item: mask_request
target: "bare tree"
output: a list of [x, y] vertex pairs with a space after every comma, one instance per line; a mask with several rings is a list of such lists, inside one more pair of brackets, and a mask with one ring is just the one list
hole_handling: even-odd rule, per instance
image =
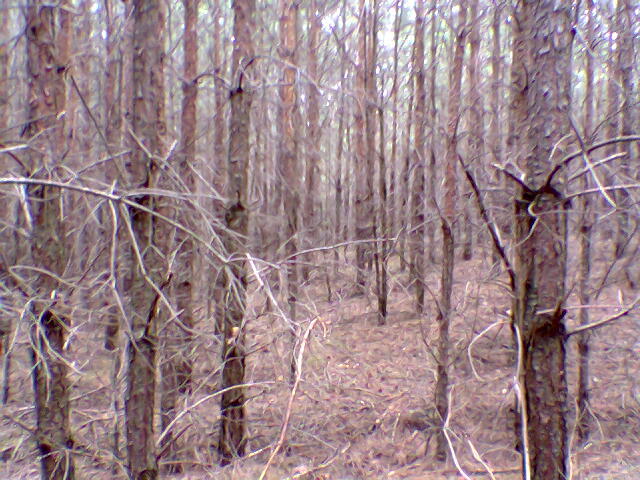
[[245, 396], [244, 378], [245, 372], [245, 345], [246, 271], [245, 264], [246, 240], [249, 230], [249, 207], [247, 203], [248, 170], [250, 154], [249, 135], [252, 94], [247, 84], [246, 71], [253, 60], [253, 17], [255, 9], [255, 0], [233, 0], [234, 19], [233, 30], [235, 40], [232, 58], [233, 86], [230, 94], [229, 147], [227, 168], [228, 180], [228, 203], [226, 207], [225, 220], [227, 230], [224, 241], [231, 262], [225, 268], [226, 280], [225, 291], [223, 361], [221, 386], [221, 427], [219, 445], [221, 463], [226, 464], [233, 458], [244, 455], [247, 441], [246, 433]]
[[517, 156], [518, 166], [526, 173], [515, 200], [515, 294], [513, 304], [513, 322], [518, 343], [518, 380], [520, 392], [521, 429], [524, 471], [527, 478], [564, 479], [568, 474], [568, 455], [566, 355], [564, 317], [566, 262], [566, 203], [551, 161], [561, 157], [566, 147], [560, 140], [567, 130], [570, 100], [571, 8], [568, 2], [552, 0], [535, 3], [517, 1], [514, 11], [514, 27], [512, 85], [514, 93], [511, 106], [517, 123], [515, 127], [521, 134]]
[[[32, 292], [33, 297], [28, 302], [29, 314], [33, 316], [31, 328], [31, 351], [36, 420], [36, 441], [40, 456], [42, 479], [69, 480], [75, 478], [74, 460], [71, 453], [74, 443], [70, 427], [70, 386], [68, 378], [68, 362], [65, 358], [64, 348], [71, 321], [64, 310], [65, 287], [56, 280], [64, 276], [68, 245], [65, 234], [68, 227], [62, 206], [67, 199], [58, 188], [42, 185], [27, 186], [25, 202], [29, 209], [27, 223], [31, 226], [29, 248], [32, 262], [41, 273], [35, 275], [28, 285], [20, 286], [23, 291]], [[65, 43], [58, 45], [60, 24], [60, 9], [37, 0], [31, 0], [27, 7], [27, 70], [29, 85], [29, 102], [28, 119], [22, 135], [30, 145], [26, 174], [37, 179], [57, 178], [64, 163], [66, 145], [64, 141], [64, 115], [66, 96], [65, 72], [67, 68]]]
[[291, 355], [291, 382], [295, 377], [295, 346], [297, 331], [296, 306], [298, 291], [298, 278], [299, 270], [296, 253], [298, 249], [300, 186], [301, 165], [298, 158], [299, 148], [299, 126], [298, 100], [295, 64], [297, 57], [296, 53], [297, 47], [298, 1], [280, 0], [280, 33], [281, 55], [283, 62], [282, 84], [280, 90], [279, 123], [280, 142], [278, 148], [278, 165], [280, 173], [285, 220], [284, 238], [286, 257], [287, 287], [287, 299], [293, 331]]
[[[178, 396], [190, 390], [193, 367], [193, 356], [191, 352], [193, 340], [195, 295], [200, 271], [200, 258], [196, 253], [197, 245], [190, 236], [178, 231], [174, 248], [178, 249], [176, 253], [172, 293], [176, 308], [180, 313], [177, 319], [168, 317], [168, 323], [163, 327], [161, 372], [162, 388], [160, 405], [162, 431], [169, 431], [164, 437], [163, 446], [169, 461], [169, 472], [180, 472], [182, 468], [176, 457], [176, 442], [169, 428], [175, 418]], [[197, 118], [197, 97], [198, 91], [197, 80], [197, 22], [198, 0], [184, 0], [184, 28], [183, 45], [184, 57], [182, 94], [180, 151], [177, 156], [177, 170], [181, 179], [176, 189], [184, 190], [187, 195], [196, 193], [195, 173]], [[176, 205], [174, 216], [194, 229], [195, 225], [193, 219], [194, 207], [188, 204]], [[198, 200], [191, 200], [194, 204]]]
[[[579, 227], [579, 260], [577, 285], [579, 298], [581, 305], [586, 306], [591, 303], [591, 253], [592, 247], [593, 217], [592, 200], [586, 195], [580, 198]], [[584, 35], [585, 45], [585, 92], [583, 129], [585, 141], [589, 144], [593, 143], [594, 93], [594, 68], [593, 49], [594, 27], [594, 5], [592, 0], [587, 0], [584, 7], [584, 11], [587, 18], [586, 30]], [[588, 439], [590, 422], [588, 413], [590, 398], [589, 392], [590, 386], [589, 355], [590, 333], [586, 332], [578, 338], [579, 369], [578, 378], [577, 407], [578, 409], [576, 430], [578, 442], [583, 443]], [[589, 321], [589, 308], [581, 308], [578, 313], [578, 318], [581, 325], [587, 325]], [[581, 180], [581, 188], [586, 191], [590, 183], [588, 175], [582, 175]]]
[[425, 35], [425, 7], [424, 0], [419, 0], [416, 4], [416, 17], [413, 62], [415, 85], [415, 158], [414, 179], [412, 187], [412, 208], [411, 253], [411, 271], [415, 281], [416, 310], [420, 313], [424, 311], [424, 290], [425, 272], [424, 266], [425, 234], [425, 158], [426, 152], [425, 147], [426, 129], [427, 121], [425, 75], [424, 71], [425, 55], [424, 39]]
[[[356, 169], [368, 172], [369, 162], [369, 155], [366, 134], [367, 88], [367, 11], [366, 0], [359, 0], [358, 34], [358, 53], [356, 69], [356, 101], [354, 107], [354, 133]], [[370, 187], [368, 174], [356, 176], [356, 188], [355, 209], [356, 239], [364, 241], [370, 234], [370, 224], [371, 220], [369, 206], [372, 200], [372, 194]], [[360, 242], [356, 247], [356, 287], [360, 294], [365, 294], [366, 289], [365, 270], [368, 259], [368, 246]]]
[[125, 411], [127, 450], [127, 464], [131, 478], [135, 480], [153, 479], [158, 476], [154, 431], [156, 381], [157, 333], [160, 309], [166, 298], [163, 292], [169, 283], [166, 226], [152, 213], [163, 208], [157, 197], [144, 191], [158, 187], [166, 156], [164, 141], [166, 131], [164, 99], [164, 60], [165, 4], [159, 0], [136, 0], [133, 5], [132, 46], [133, 50], [132, 67], [132, 133], [133, 149], [131, 163], [128, 169], [129, 189], [143, 189], [136, 201], [144, 208], [126, 212], [125, 221], [130, 225], [132, 254], [129, 295], [130, 305], [130, 331], [127, 344], [128, 364], [126, 380]]
[[[458, 4], [457, 16], [458, 20], [455, 29], [455, 38], [453, 62], [451, 66], [449, 92], [447, 139], [447, 149], [444, 180], [444, 200], [443, 210], [440, 216], [442, 235], [442, 264], [438, 321], [439, 336], [438, 340], [437, 365], [437, 374], [435, 392], [435, 404], [439, 414], [443, 421], [448, 418], [449, 363], [451, 302], [453, 283], [455, 242], [454, 225], [456, 215], [457, 189], [456, 166], [458, 162], [458, 127], [461, 115], [460, 106], [463, 61], [467, 34], [465, 1], [461, 0]], [[445, 461], [447, 454], [447, 444], [443, 434], [438, 436], [437, 455], [438, 459]]]

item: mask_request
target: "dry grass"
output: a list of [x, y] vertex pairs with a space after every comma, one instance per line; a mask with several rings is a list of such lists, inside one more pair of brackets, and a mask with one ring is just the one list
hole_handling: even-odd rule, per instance
[[[322, 270], [312, 272], [311, 282], [302, 288], [300, 316], [306, 321], [318, 317], [305, 353], [302, 379], [294, 405], [286, 441], [266, 479], [294, 478], [336, 480], [377, 479], [435, 479], [462, 478], [452, 463], [440, 464], [433, 459], [434, 435], [432, 400], [435, 366], [431, 350], [437, 341], [434, 310], [415, 316], [406, 275], [393, 263], [388, 325], [380, 327], [376, 321], [374, 296], [358, 297], [351, 294], [352, 271], [342, 264], [337, 277], [332, 279], [333, 301], [328, 303]], [[512, 415], [513, 353], [508, 325], [500, 325], [509, 306], [509, 295], [483, 258], [457, 264], [452, 335], [453, 346], [451, 436], [453, 448], [463, 470], [472, 478], [493, 478], [506, 480], [520, 478], [518, 454], [513, 450]], [[251, 353], [247, 367], [247, 382], [254, 385], [249, 389], [250, 449], [254, 454], [221, 471], [216, 463], [218, 400], [215, 396], [218, 366], [218, 342], [209, 327], [202, 327], [198, 342], [197, 380], [194, 395], [182, 401], [189, 410], [179, 421], [175, 431], [186, 429], [179, 442], [186, 473], [164, 478], [187, 479], [257, 479], [280, 430], [289, 394], [288, 379], [290, 338], [283, 321], [274, 314], [263, 312], [264, 298], [261, 292], [253, 292], [248, 327]], [[574, 479], [640, 479], [640, 394], [636, 377], [640, 364], [638, 320], [629, 316], [595, 334], [592, 341], [594, 435], [586, 447], [571, 445]], [[74, 373], [74, 434], [81, 449], [78, 459], [79, 478], [106, 479], [123, 477], [112, 471], [109, 434], [113, 424], [110, 381], [112, 357], [101, 349], [102, 331], [91, 318], [77, 332], [69, 353], [82, 374]], [[13, 397], [0, 424], [0, 479], [39, 479], [35, 449], [28, 432], [10, 419], [20, 420], [25, 426], [34, 425], [25, 332], [21, 330], [13, 365], [12, 382]], [[601, 304], [614, 304], [616, 292], [612, 286], [598, 299]], [[570, 381], [575, 384], [575, 345], [570, 341]], [[434, 265], [426, 282], [436, 293], [439, 273]], [[212, 396], [193, 409], [196, 401]], [[474, 449], [486, 465], [474, 458]]]

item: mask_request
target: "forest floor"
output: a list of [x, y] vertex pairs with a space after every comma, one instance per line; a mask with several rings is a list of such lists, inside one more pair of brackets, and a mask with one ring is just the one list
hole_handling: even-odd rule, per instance
[[[521, 478], [519, 454], [513, 449], [514, 355], [507, 315], [511, 303], [503, 278], [492, 270], [488, 257], [456, 262], [451, 335], [449, 461], [441, 464], [435, 460], [435, 414], [433, 407], [437, 329], [433, 297], [438, 293], [439, 266], [432, 266], [428, 275], [427, 312], [415, 315], [411, 285], [396, 259], [391, 264], [388, 324], [379, 327], [372, 284], [368, 296], [356, 295], [353, 286], [354, 271], [342, 260], [335, 271], [330, 257], [316, 259], [332, 270], [328, 283], [323, 269], [312, 270], [309, 283], [301, 285], [298, 302], [303, 331], [312, 326], [304, 352], [300, 381], [292, 403], [289, 376], [290, 331], [282, 317], [266, 308], [264, 293], [255, 287], [249, 300], [247, 373], [250, 456], [221, 470], [216, 464], [218, 398], [215, 394], [219, 368], [219, 341], [206, 326], [197, 339], [197, 371], [192, 395], [180, 401], [183, 413], [176, 426], [183, 473], [162, 475], [172, 479], [258, 479], [279, 436], [290, 404], [286, 437], [265, 478], [270, 479], [298, 478], [312, 480], [425, 479], [491, 478], [505, 480]], [[593, 434], [587, 445], [570, 444], [573, 479], [640, 479], [640, 332], [637, 315], [631, 315], [591, 334]], [[78, 479], [124, 478], [120, 469], [111, 470], [109, 433], [113, 428], [110, 380], [113, 356], [102, 349], [102, 331], [89, 319], [76, 330], [69, 349], [77, 370], [72, 375], [74, 390], [73, 426], [77, 444], [84, 446], [78, 458]], [[11, 384], [13, 396], [0, 421], [0, 479], [38, 479], [35, 447], [26, 428], [34, 423], [25, 331], [16, 345]], [[576, 348], [574, 339], [568, 345], [569, 381], [573, 393], [576, 382]], [[617, 305], [618, 289], [613, 285], [604, 289], [597, 304]], [[612, 309], [593, 309], [592, 321]], [[574, 324], [577, 311], [569, 309], [568, 322]], [[327, 286], [331, 286], [331, 299], [327, 298]]]

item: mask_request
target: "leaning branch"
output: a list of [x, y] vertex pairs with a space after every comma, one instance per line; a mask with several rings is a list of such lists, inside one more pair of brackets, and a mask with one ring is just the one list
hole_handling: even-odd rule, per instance
[[482, 218], [491, 236], [495, 248], [504, 263], [508, 273], [512, 290], [515, 288], [515, 273], [511, 264], [506, 254], [505, 248], [502, 244], [495, 225], [490, 219], [481, 196], [479, 188], [472, 174], [459, 154], [457, 158], [462, 167], [466, 177], [473, 190], [475, 199]]
[[637, 308], [640, 303], [640, 296], [635, 299], [633, 303], [626, 307], [625, 309], [618, 313], [595, 322], [580, 326], [574, 329], [567, 332], [566, 335], [567, 338], [573, 335], [600, 328], [628, 315], [630, 313]]

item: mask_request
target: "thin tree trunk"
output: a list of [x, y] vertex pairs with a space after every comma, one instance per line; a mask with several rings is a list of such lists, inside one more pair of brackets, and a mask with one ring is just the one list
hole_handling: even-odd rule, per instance
[[426, 128], [427, 122], [426, 95], [424, 65], [425, 59], [425, 47], [424, 43], [425, 31], [424, 24], [425, 18], [425, 5], [424, 0], [418, 0], [416, 7], [415, 37], [414, 41], [413, 62], [415, 85], [415, 158], [414, 179], [412, 191], [413, 198], [412, 205], [411, 256], [411, 271], [413, 278], [415, 293], [416, 311], [421, 314], [424, 310], [424, 299], [425, 291], [424, 287], [425, 275], [424, 263], [425, 245], [425, 160], [426, 152], [425, 148]]
[[[191, 350], [193, 341], [192, 331], [194, 326], [193, 305], [200, 269], [197, 268], [198, 258], [195, 251], [196, 245], [189, 236], [177, 231], [176, 243], [179, 247], [176, 257], [175, 277], [172, 292], [177, 310], [181, 313], [177, 319], [171, 319], [164, 328], [163, 343], [163, 361], [161, 365], [161, 377], [162, 381], [160, 409], [162, 431], [165, 431], [175, 418], [178, 398], [178, 394], [185, 393], [190, 390], [193, 367]], [[197, 20], [198, 0], [184, 0], [184, 55], [181, 122], [181, 135], [177, 169], [187, 194], [196, 193], [196, 185], [193, 171], [196, 157], [197, 105], [198, 88], [197, 83]], [[177, 456], [177, 446], [171, 431], [164, 436], [163, 448], [170, 473], [178, 473], [183, 470]], [[190, 204], [178, 205], [176, 212], [180, 212], [182, 221], [194, 230], [193, 209]]]
[[[356, 71], [356, 100], [354, 108], [355, 148], [356, 171], [366, 173], [356, 176], [356, 196], [355, 200], [356, 230], [356, 240], [364, 240], [369, 236], [371, 219], [368, 215], [368, 206], [371, 200], [371, 191], [367, 189], [369, 185], [366, 170], [369, 165], [366, 136], [367, 86], [367, 12], [365, 0], [359, 0], [358, 53]], [[359, 242], [356, 246], [356, 287], [359, 294], [364, 295], [366, 291], [365, 269], [368, 258], [368, 246]]]
[[[457, 166], [458, 123], [460, 119], [460, 105], [463, 62], [467, 31], [465, 1], [461, 0], [459, 4], [455, 41], [453, 62], [450, 76], [449, 95], [447, 139], [448, 144], [447, 149], [444, 186], [444, 205], [441, 223], [443, 242], [443, 249], [440, 300], [438, 319], [439, 336], [438, 340], [435, 397], [435, 405], [442, 420], [445, 421], [449, 415], [448, 406], [449, 381], [448, 377], [449, 361], [449, 333], [451, 318], [451, 301], [453, 281], [455, 236], [454, 227], [456, 213], [457, 193], [456, 164]], [[444, 434], [439, 434], [437, 445], [437, 458], [441, 461], [445, 461], [447, 457], [447, 443]]]
[[[579, 239], [579, 262], [577, 283], [579, 300], [582, 306], [588, 306], [591, 300], [590, 287], [591, 248], [593, 224], [591, 200], [587, 194], [580, 198]], [[588, 439], [590, 434], [589, 409], [590, 399], [589, 344], [591, 335], [587, 332], [578, 338], [578, 380], [576, 433], [578, 444], [584, 444]], [[584, 9], [587, 16], [587, 25], [585, 35], [586, 46], [585, 57], [585, 94], [583, 131], [585, 136], [585, 143], [589, 144], [593, 143], [594, 93], [594, 70], [592, 53], [592, 45], [594, 30], [594, 23], [593, 0], [586, 0], [586, 4]], [[589, 308], [581, 308], [578, 312], [578, 319], [581, 325], [589, 324]], [[589, 175], [582, 175], [580, 187], [585, 191], [589, 186]]]
[[[297, 133], [298, 113], [298, 106], [296, 72], [293, 67], [285, 66], [282, 75], [282, 85], [280, 89], [280, 116], [278, 124], [281, 141], [279, 146], [278, 157], [285, 218], [285, 243], [287, 282], [287, 300], [289, 307], [289, 318], [295, 329], [292, 336], [292, 343], [290, 365], [290, 381], [294, 380], [296, 371], [295, 358], [295, 348], [297, 333], [297, 317], [296, 312], [298, 289], [298, 279], [299, 269], [297, 262], [296, 253], [298, 249], [298, 207], [300, 200], [300, 167], [298, 159], [299, 146]], [[281, 57], [285, 65], [294, 65], [296, 61], [298, 8], [297, 2], [289, 0], [280, 0], [280, 29]]]
[[[633, 24], [638, 20], [634, 16], [633, 9], [630, 0], [618, 0], [618, 4], [616, 16], [618, 27], [619, 36], [617, 44], [618, 48], [618, 80], [622, 93], [621, 134], [625, 136], [634, 134], [634, 117], [638, 109], [637, 100], [637, 90], [633, 86], [634, 52], [634, 41]], [[619, 210], [615, 246], [617, 258], [623, 257], [632, 229], [629, 210], [632, 206], [631, 197], [626, 189], [617, 190], [618, 196], [618, 204]], [[617, 181], [621, 184], [626, 184], [634, 181], [630, 164], [636, 157], [630, 154], [622, 165], [621, 176]], [[630, 147], [632, 152], [636, 149], [632, 143]]]
[[220, 387], [223, 392], [221, 396], [221, 425], [219, 447], [222, 464], [227, 464], [235, 457], [244, 456], [246, 449], [246, 426], [244, 378], [246, 353], [245, 349], [246, 267], [244, 260], [250, 217], [248, 207], [247, 189], [248, 183], [247, 172], [250, 156], [249, 134], [252, 94], [244, 73], [253, 60], [253, 48], [252, 35], [254, 31], [253, 17], [255, 9], [255, 0], [234, 0], [233, 5], [234, 18], [233, 31], [235, 42], [232, 56], [233, 86], [230, 93], [229, 148], [227, 168], [228, 180], [228, 195], [230, 202], [226, 208], [225, 221], [228, 231], [224, 238], [226, 250], [234, 261], [225, 267], [226, 281], [222, 378]]
[[391, 153], [389, 161], [390, 167], [388, 190], [389, 195], [388, 202], [388, 218], [392, 219], [388, 227], [389, 232], [396, 232], [400, 226], [400, 220], [396, 214], [398, 211], [397, 198], [398, 178], [396, 174], [398, 151], [398, 119], [399, 115], [398, 108], [399, 74], [398, 76], [399, 65], [400, 31], [403, 18], [404, 4], [404, 0], [400, 0], [395, 11], [394, 22], [393, 63], [393, 72], [391, 92], [392, 114], [391, 141]]
[[[491, 75], [490, 101], [491, 109], [491, 118], [488, 135], [492, 158], [487, 156], [487, 163], [491, 162], [500, 165], [502, 161], [502, 129], [500, 111], [500, 103], [503, 78], [502, 78], [501, 39], [501, 6], [494, 4], [494, 9], [491, 28], [492, 32]], [[495, 264], [499, 262], [499, 254], [491, 241], [492, 259], [492, 263]], [[489, 175], [492, 180], [491, 184], [496, 185], [498, 180], [493, 175]], [[494, 200], [491, 203], [501, 206], [502, 202]], [[501, 223], [497, 223], [498, 228], [502, 227]], [[486, 167], [490, 171], [489, 166]]]
[[373, 191], [375, 165], [373, 156], [376, 152], [375, 143], [375, 122], [377, 114], [379, 130], [379, 149], [377, 153], [378, 165], [378, 204], [372, 232], [377, 241], [373, 246], [376, 281], [376, 292], [378, 307], [378, 325], [384, 325], [387, 320], [388, 286], [387, 277], [387, 243], [384, 239], [388, 237], [389, 231], [387, 224], [388, 203], [387, 198], [386, 163], [384, 128], [384, 119], [382, 106], [385, 95], [381, 92], [379, 99], [380, 105], [376, 108], [373, 102], [377, 97], [376, 77], [375, 73], [377, 62], [377, 31], [379, 19], [379, 5], [377, 0], [373, 0], [372, 11], [372, 26], [367, 83], [369, 101], [367, 107], [366, 117], [368, 149], [370, 153], [370, 190]]
[[[107, 64], [105, 75], [105, 104], [106, 118], [105, 137], [107, 141], [107, 155], [113, 155], [122, 147], [121, 100], [118, 90], [122, 84], [120, 71], [121, 63], [118, 54], [115, 31], [117, 26], [113, 2], [109, 0], [104, 0], [105, 13], [107, 17], [106, 22], [105, 37]], [[120, 328], [119, 314], [110, 312], [106, 317], [104, 348], [109, 351], [115, 351], [118, 346], [118, 340]], [[117, 178], [121, 184], [124, 179], [119, 175], [116, 160], [108, 164], [107, 169], [108, 181], [112, 182]]]
[[[479, 55], [481, 47], [480, 30], [481, 26], [478, 14], [478, 0], [471, 2], [469, 25], [469, 39], [470, 51], [468, 67], [469, 75], [468, 101], [470, 102], [469, 123], [468, 153], [469, 157], [468, 163], [478, 164], [482, 161], [484, 141], [483, 114], [484, 108], [482, 97], [479, 87]], [[473, 207], [471, 201], [471, 193], [470, 188], [464, 196], [465, 200], [464, 208], [465, 214], [465, 220], [463, 230], [464, 238], [462, 246], [462, 259], [468, 262], [473, 256]]]
[[[438, 42], [437, 38], [438, 26], [438, 2], [434, 0], [432, 7], [431, 21], [430, 58], [431, 63], [429, 85], [430, 90], [429, 107], [429, 116], [431, 123], [428, 157], [429, 155], [428, 172], [428, 198], [431, 203], [435, 202], [436, 194], [436, 181], [437, 177], [436, 168], [436, 148], [438, 135], [437, 131], [438, 125], [438, 113], [436, 101], [437, 83], [437, 52]], [[436, 228], [433, 224], [427, 228], [428, 252], [428, 261], [433, 265], [436, 261]]]
[[[318, 74], [318, 60], [319, 34], [322, 28], [319, 5], [316, 0], [312, 0], [308, 14], [309, 31], [308, 48], [309, 75], [312, 81], [308, 83], [307, 95], [308, 99], [308, 135], [305, 175], [306, 190], [304, 199], [305, 205], [305, 212], [303, 225], [306, 239], [306, 247], [310, 248], [318, 240], [320, 233], [321, 204], [320, 199], [320, 168], [321, 160], [320, 151], [321, 147], [320, 114], [319, 102], [320, 98], [320, 93], [315, 83], [319, 81]], [[309, 280], [310, 266], [313, 262], [313, 255], [309, 256], [302, 266], [302, 276], [305, 282]]]

